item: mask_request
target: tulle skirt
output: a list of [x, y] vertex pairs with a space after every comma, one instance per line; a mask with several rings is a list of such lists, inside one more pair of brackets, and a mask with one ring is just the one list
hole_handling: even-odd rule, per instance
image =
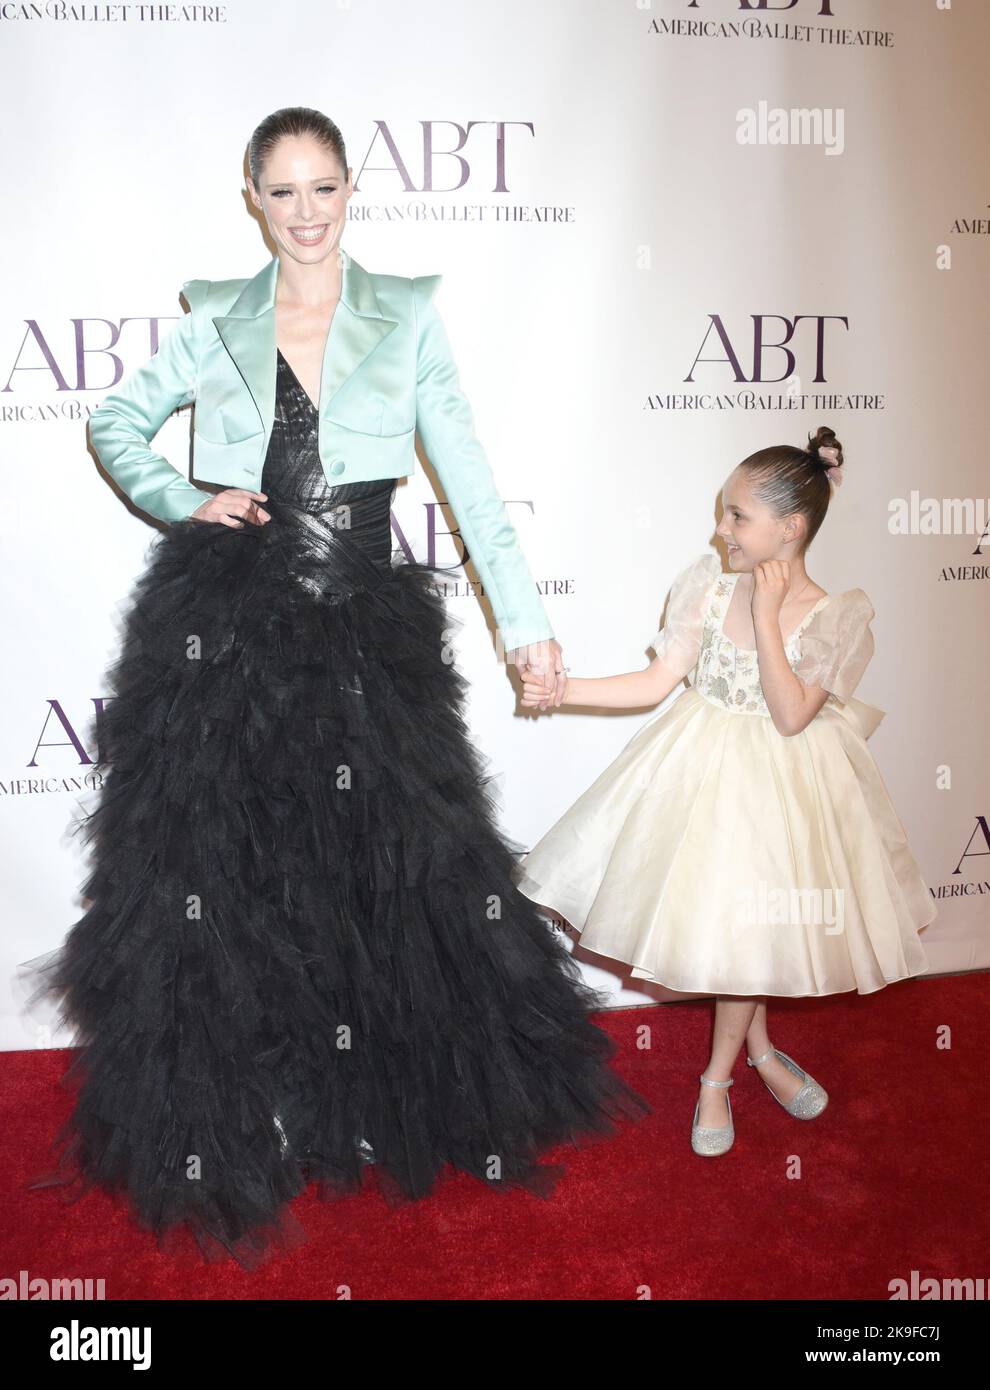
[[782, 737], [769, 718], [726, 710], [692, 687], [640, 728], [625, 748], [529, 852], [516, 875], [521, 891], [580, 930], [582, 947], [632, 965], [631, 975], [684, 993], [814, 996], [854, 990], [864, 994], [930, 969], [918, 932], [936, 917], [936, 909], [852, 707], [829, 704], [795, 737]]
[[536, 1161], [547, 1146], [610, 1135], [651, 1108], [609, 1064], [616, 1045], [586, 1016], [605, 999], [585, 985], [566, 947], [512, 880], [519, 848], [498, 831], [495, 795], [462, 713], [466, 684], [449, 657], [452, 621], [436, 588], [440, 572], [416, 563], [373, 564], [345, 532], [324, 528], [301, 509], [269, 500], [270, 523], [241, 529], [189, 520], [163, 532], [129, 603], [108, 706], [95, 731], [108, 776], [82, 831], [94, 851], [85, 912], [58, 950], [26, 964], [42, 990], [58, 995], [81, 1048], [63, 1083], [73, 1092], [73, 1114], [56, 1138], [57, 1163], [30, 1186], [60, 1186], [72, 1200], [96, 1183], [128, 1199], [135, 1218], [169, 1249], [180, 1226], [192, 1231], [206, 1259], [233, 1257], [246, 1267], [307, 1237], [286, 1204], [312, 1180], [325, 1200], [358, 1191], [374, 1172], [385, 1200], [394, 1204], [428, 1195], [448, 1163], [500, 1191], [521, 1186], [547, 1197], [563, 1170]]

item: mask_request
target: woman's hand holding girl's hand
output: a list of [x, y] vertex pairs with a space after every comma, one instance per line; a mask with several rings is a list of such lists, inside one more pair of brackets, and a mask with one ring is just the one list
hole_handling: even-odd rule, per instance
[[751, 606], [754, 628], [762, 621], [779, 620], [780, 609], [788, 591], [789, 579], [789, 562], [784, 560], [769, 560], [757, 564], [753, 571], [754, 581], [751, 600]]
[[[547, 708], [548, 699], [553, 695], [555, 684], [552, 673], [538, 673], [527, 667], [523, 675], [523, 692], [522, 704], [526, 707], [537, 707], [543, 710]], [[565, 676], [560, 703], [566, 701], [569, 678]]]
[[528, 678], [543, 679], [546, 687], [540, 705], [540, 709], [545, 709], [550, 705], [556, 707], [563, 698], [565, 680], [561, 646], [554, 637], [540, 640], [512, 649], [508, 654], [507, 660], [516, 666], [523, 681]]
[[258, 505], [258, 501], [267, 500], [267, 494], [239, 488], [228, 488], [216, 494], [190, 514], [190, 518], [210, 522], [217, 522], [236, 529], [243, 529], [245, 523], [264, 524], [270, 520], [270, 514]]

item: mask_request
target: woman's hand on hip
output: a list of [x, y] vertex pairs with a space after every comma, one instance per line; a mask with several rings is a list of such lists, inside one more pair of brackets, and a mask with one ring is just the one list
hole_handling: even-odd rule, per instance
[[217, 522], [236, 529], [242, 529], [246, 523], [263, 524], [271, 520], [270, 515], [257, 503], [267, 499], [267, 494], [239, 488], [228, 488], [218, 493], [190, 514], [190, 518], [210, 522]]

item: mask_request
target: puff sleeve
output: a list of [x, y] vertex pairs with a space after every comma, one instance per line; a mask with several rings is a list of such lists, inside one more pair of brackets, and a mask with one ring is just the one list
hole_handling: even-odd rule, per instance
[[853, 589], [833, 597], [812, 618], [800, 636], [801, 655], [794, 668], [796, 675], [806, 684], [820, 685], [845, 702], [852, 697], [874, 652], [874, 638], [869, 625], [876, 612], [863, 589]]
[[722, 573], [719, 557], [711, 552], [705, 552], [682, 570], [672, 584], [667, 607], [666, 621], [649, 644], [668, 670], [680, 680], [694, 668], [700, 655], [703, 626], [711, 588]]

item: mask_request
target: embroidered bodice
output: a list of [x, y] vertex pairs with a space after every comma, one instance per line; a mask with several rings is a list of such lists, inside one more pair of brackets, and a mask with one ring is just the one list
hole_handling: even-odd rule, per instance
[[[736, 712], [754, 713], [770, 717], [760, 681], [757, 650], [739, 647], [724, 633], [723, 624], [739, 575], [734, 573], [722, 576], [714, 585], [703, 623], [701, 649], [696, 667], [689, 675], [689, 682], [710, 700]], [[789, 665], [796, 670], [801, 658], [801, 634], [812, 618], [831, 598], [825, 594], [811, 609], [789, 635], [784, 645]]]

